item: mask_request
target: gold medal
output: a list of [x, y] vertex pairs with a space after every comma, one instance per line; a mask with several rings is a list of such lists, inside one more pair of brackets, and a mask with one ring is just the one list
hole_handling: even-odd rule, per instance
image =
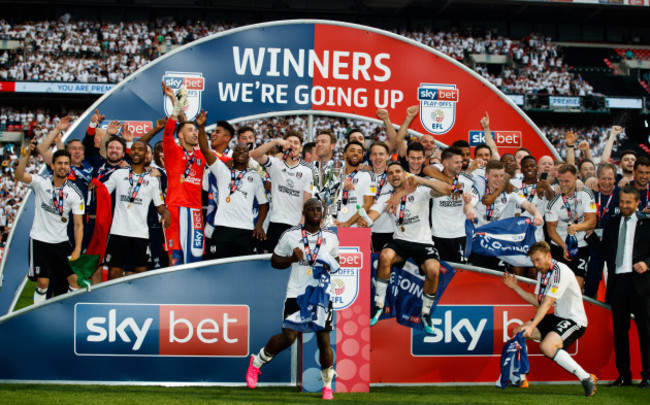
[[180, 182], [181, 184], [184, 183], [185, 179], [185, 177], [183, 176], [180, 177]]
[[312, 267], [308, 267], [306, 270], [306, 274], [308, 275], [312, 275], [313, 272]]
[[348, 212], [348, 208], [349, 207], [346, 206], [342, 207], [341, 211], [344, 213], [347, 213]]
[[227, 196], [226, 199], [226, 203], [229, 203], [231, 199], [230, 200], [230, 196]]
[[127, 209], [130, 209], [132, 205], [132, 203], [130, 203], [127, 205]]
[[67, 218], [63, 217], [61, 217], [61, 221], [64, 223], [68, 222], [67, 221]]
[[404, 226], [400, 226], [402, 227], [400, 228], [402, 232], [405, 232], [405, 227]]

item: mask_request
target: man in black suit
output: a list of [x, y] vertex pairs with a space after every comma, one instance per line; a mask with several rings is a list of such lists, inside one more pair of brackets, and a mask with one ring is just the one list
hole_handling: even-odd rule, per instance
[[620, 190], [620, 214], [615, 215], [604, 228], [602, 243], [594, 233], [589, 237], [588, 241], [603, 252], [608, 267], [608, 284], [606, 300], [612, 307], [616, 365], [619, 374], [612, 386], [632, 385], [632, 377], [630, 369], [629, 337], [630, 315], [634, 314], [638, 332], [642, 367], [640, 388], [650, 388], [650, 270], [650, 218], [636, 210], [640, 199], [639, 191], [629, 185]]

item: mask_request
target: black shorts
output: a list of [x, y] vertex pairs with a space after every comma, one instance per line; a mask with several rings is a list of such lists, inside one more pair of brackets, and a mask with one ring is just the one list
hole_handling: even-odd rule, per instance
[[[300, 309], [297, 302], [297, 298], [286, 298], [284, 305], [283, 312], [283, 320], [285, 320], [291, 315], [295, 313], [300, 311]], [[329, 314], [327, 319], [325, 325], [324, 331], [332, 331], [333, 310], [332, 301], [329, 304]]]
[[434, 236], [432, 236], [433, 241], [435, 246], [440, 254], [440, 259], [445, 261], [460, 262], [464, 261], [464, 252], [466, 240], [466, 237], [452, 238], [441, 238]]
[[108, 240], [105, 262], [109, 267], [124, 268], [128, 254], [134, 267], [148, 267], [148, 261], [149, 239], [110, 234]]
[[211, 241], [214, 245], [214, 252], [211, 252], [211, 258], [215, 259], [247, 255], [253, 254], [255, 245], [254, 243], [252, 230], [232, 228], [220, 226], [216, 226], [213, 232]]
[[372, 252], [378, 252], [389, 242], [393, 239], [393, 233], [371, 233], [372, 247]]
[[51, 280], [57, 276], [66, 278], [73, 273], [68, 260], [68, 256], [72, 253], [73, 248], [70, 242], [50, 243], [30, 239], [29, 252], [29, 269], [28, 276], [30, 280], [35, 281], [39, 278], [46, 278]]
[[471, 265], [496, 271], [504, 272], [509, 271], [509, 265], [505, 262], [499, 258], [494, 256], [485, 256], [474, 253], [472, 253], [469, 258], [469, 262]]
[[551, 251], [552, 257], [558, 261], [563, 263], [567, 265], [574, 273], [577, 277], [581, 277], [585, 279], [590, 259], [589, 248], [588, 246], [578, 248], [578, 256], [570, 261], [565, 259], [563, 253], [563, 249], [559, 246], [551, 243]]
[[547, 314], [537, 326], [537, 328], [540, 332], [542, 339], [550, 332], [556, 332], [561, 337], [563, 344], [563, 349], [566, 350], [578, 339], [585, 333], [586, 327], [577, 325], [573, 320], [558, 317], [553, 314]]
[[410, 258], [414, 260], [418, 267], [422, 266], [423, 263], [430, 259], [433, 259], [439, 261], [439, 255], [438, 251], [434, 245], [433, 242], [429, 244], [423, 243], [418, 243], [397, 239], [393, 239], [385, 245], [384, 249], [388, 248], [394, 250], [398, 256], [399, 256], [405, 261]]

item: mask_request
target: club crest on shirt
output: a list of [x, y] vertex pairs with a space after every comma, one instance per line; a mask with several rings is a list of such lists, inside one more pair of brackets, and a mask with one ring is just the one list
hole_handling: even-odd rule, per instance
[[[168, 86], [177, 91], [181, 85], [185, 85], [188, 91], [188, 106], [184, 108], [184, 112], [188, 120], [194, 120], [200, 109], [201, 103], [201, 96], [205, 86], [204, 79], [202, 73], [192, 72], [180, 72], [166, 71], [162, 80]], [[165, 113], [169, 116], [173, 109], [173, 104], [166, 95], [164, 98], [164, 107]]]
[[412, 196], [410, 196], [406, 199], [410, 202], [414, 202], [415, 199], [414, 196], [410, 195]]
[[296, 174], [296, 178], [298, 179], [302, 178], [302, 172], [297, 172]]

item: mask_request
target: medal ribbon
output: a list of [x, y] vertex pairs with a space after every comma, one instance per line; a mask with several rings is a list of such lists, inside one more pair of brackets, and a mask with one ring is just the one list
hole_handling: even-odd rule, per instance
[[241, 180], [246, 172], [246, 170], [241, 171], [239, 175], [235, 176], [235, 169], [231, 169], [230, 195], [231, 195], [238, 189], [239, 185], [241, 182]]
[[569, 218], [569, 221], [574, 221], [576, 224], [578, 221], [577, 198], [577, 193], [578, 192], [574, 191], [573, 200], [574, 198], [575, 218], [572, 214], [572, 211], [570, 205], [566, 196], [562, 195], [563, 202], [565, 207], [567, 211], [567, 214]]
[[[644, 208], [650, 208], [650, 184], [649, 182], [646, 188], [646, 207]], [[633, 186], [635, 185], [635, 181], [633, 179], [629, 184]], [[641, 202], [641, 200], [639, 203], [640, 206]]]
[[97, 179], [100, 180], [104, 177], [109, 175], [119, 168], [119, 165], [112, 167], [106, 168], [106, 163], [105, 163], [99, 168], [98, 172]]
[[602, 195], [599, 188], [598, 205], [598, 225], [600, 226], [601, 221], [604, 216], [608, 212], [608, 208], [613, 196], [613, 190], [609, 197], [604, 207], [603, 207], [601, 203], [601, 199]]
[[[343, 190], [342, 195], [342, 204], [345, 205], [346, 205], [348, 201], [348, 197], [349, 191], [347, 190]], [[359, 171], [359, 168], [357, 168], [351, 173], [346, 177], [350, 179], [351, 181]]]
[[303, 224], [301, 227], [301, 233], [305, 255], [308, 263], [311, 267], [316, 260], [318, 254], [322, 243], [322, 231], [323, 230], [319, 229], [316, 245], [313, 252], [313, 256], [309, 246], [309, 242], [307, 234]]
[[294, 153], [293, 149], [290, 148], [285, 151], [283, 156], [283, 160], [286, 160], [289, 156], [293, 159], [291, 160], [295, 160], [295, 151]]
[[183, 148], [184, 153], [187, 160], [184, 171], [183, 178], [187, 178], [191, 171], [191, 168], [194, 163], [196, 159], [194, 150], [193, 149], [191, 153], [189, 153]]
[[[55, 208], [60, 216], [63, 217], [64, 205], [64, 196], [63, 189], [65, 185], [65, 182], [64, 185], [60, 188], [58, 189], [54, 188], [52, 192], [53, 202]], [[58, 197], [57, 194], [57, 190], [58, 192]]]
[[387, 173], [385, 170], [384, 173], [381, 175], [379, 183], [376, 191], [374, 200], [377, 201], [378, 197], [379, 198], [381, 190], [384, 184], [386, 183]]
[[533, 184], [529, 195], [528, 191], [527, 186], [525, 182], [523, 184], [522, 191], [524, 195], [530, 203], [534, 198], [534, 196], [536, 195], [537, 183]]
[[138, 175], [138, 180], [135, 186], [135, 188], [133, 184], [133, 172], [131, 169], [129, 172], [129, 181], [130, 187], [132, 191], [131, 191], [129, 199], [129, 203], [133, 203], [135, 200], [142, 184], [144, 179], [144, 177], [147, 173], [148, 172], [144, 172], [140, 175]]
[[452, 185], [452, 193], [455, 193], [457, 191], [458, 187], [458, 175], [456, 175], [453, 180]]
[[537, 298], [539, 303], [543, 302], [542, 301], [553, 270], [555, 270], [558, 266], [557, 267], [557, 263], [554, 259], [552, 262], [552, 267], [545, 273], [542, 276], [540, 284], [540, 288], [539, 293]]
[[[495, 203], [493, 202], [490, 206], [486, 206], [486, 213], [485, 218], [489, 221], [492, 217], [494, 213], [494, 211]], [[486, 195], [490, 195], [490, 191], [489, 186], [486, 185], [486, 189], [485, 193]]]
[[[405, 196], [401, 198], [400, 205], [400, 209], [397, 222], [398, 225], [402, 225], [402, 224], [404, 220], [405, 211], [406, 201], [406, 196]], [[394, 195], [394, 193], [391, 194]]]

